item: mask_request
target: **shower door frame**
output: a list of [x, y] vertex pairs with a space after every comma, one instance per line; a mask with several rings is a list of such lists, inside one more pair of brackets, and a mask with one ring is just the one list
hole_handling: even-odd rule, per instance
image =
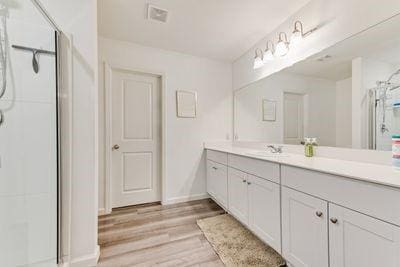
[[62, 156], [61, 151], [61, 89], [62, 75], [61, 66], [62, 68], [61, 59], [61, 44], [60, 40], [62, 32], [55, 22], [42, 5], [39, 0], [30, 0], [33, 4], [48, 22], [54, 31], [55, 51], [55, 61], [56, 89], [56, 140], [57, 172], [57, 183], [57, 209], [56, 213], [57, 219], [57, 234], [56, 232], [57, 239], [56, 260], [57, 266], [63, 262], [62, 231], [62, 187], [61, 176], [62, 172], [61, 167], [62, 166], [61, 161]]
[[376, 91], [372, 89], [370, 89], [368, 95], [367, 93], [368, 99], [367, 97], [368, 107], [368, 148], [374, 150], [376, 150], [377, 144], [376, 138], [377, 134], [376, 129], [376, 122], [377, 124], [376, 117], [376, 110], [377, 106]]

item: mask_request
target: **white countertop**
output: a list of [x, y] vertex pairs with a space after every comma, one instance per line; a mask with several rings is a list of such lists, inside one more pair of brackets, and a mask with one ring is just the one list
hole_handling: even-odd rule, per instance
[[215, 143], [205, 144], [205, 149], [215, 150], [228, 153], [278, 163], [326, 173], [379, 184], [394, 187], [400, 188], [400, 171], [396, 170], [391, 166], [344, 160], [327, 158], [325, 157], [305, 157], [304, 155], [287, 153], [284, 150], [282, 155], [264, 157], [250, 154], [261, 150], [258, 150], [234, 146], [231, 144], [221, 142], [221, 144]]

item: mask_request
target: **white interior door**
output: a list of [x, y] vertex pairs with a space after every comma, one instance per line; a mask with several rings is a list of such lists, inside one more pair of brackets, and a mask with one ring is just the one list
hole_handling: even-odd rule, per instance
[[121, 70], [116, 69], [112, 69], [110, 78], [111, 86], [111, 148], [111, 162], [112, 208], [151, 202], [160, 201], [161, 167], [161, 85], [159, 77]]
[[285, 91], [284, 96], [284, 144], [295, 144], [299, 145], [302, 140], [303, 142], [304, 136], [304, 99], [303, 95], [291, 93], [286, 93]]

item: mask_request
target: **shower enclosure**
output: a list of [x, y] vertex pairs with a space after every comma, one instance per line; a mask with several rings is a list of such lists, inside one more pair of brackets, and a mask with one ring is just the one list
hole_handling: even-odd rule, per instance
[[376, 87], [369, 90], [369, 97], [370, 109], [369, 113], [370, 121], [370, 148], [378, 150], [383, 150], [390, 151], [392, 148], [392, 135], [398, 134], [400, 131], [400, 69], [398, 69], [392, 73], [386, 81], [376, 81]]
[[0, 2], [0, 266], [57, 266], [60, 248], [59, 227], [60, 219], [59, 214], [60, 208], [59, 172], [58, 91], [58, 66], [57, 53], [59, 33], [36, 0], [9, 0]]

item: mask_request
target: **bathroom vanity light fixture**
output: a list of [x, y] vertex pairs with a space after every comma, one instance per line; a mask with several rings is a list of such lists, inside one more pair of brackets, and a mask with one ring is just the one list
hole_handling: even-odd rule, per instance
[[290, 38], [290, 43], [288, 40], [287, 34], [284, 32], [280, 32], [278, 36], [278, 41], [274, 48], [274, 42], [269, 41], [267, 42], [265, 51], [264, 52], [257, 47], [255, 51], [256, 55], [255, 55], [253, 68], [257, 69], [261, 67], [268, 62], [273, 60], [278, 57], [283, 57], [288, 53], [290, 48], [292, 48], [303, 40], [307, 36], [319, 28], [315, 27], [308, 31], [304, 33], [302, 21], [298, 20], [294, 22], [294, 29]]
[[263, 60], [264, 64], [268, 62], [268, 61], [272, 61], [274, 58], [274, 44], [270, 41], [268, 41], [266, 46], [266, 50], [264, 51]]
[[307, 36], [316, 30], [317, 30], [317, 27], [315, 27], [310, 30], [306, 32], [304, 32], [302, 22], [298, 20], [299, 21], [295, 21], [294, 26], [294, 30], [291, 36], [290, 45], [293, 46], [297, 44], [303, 40], [303, 38]]
[[278, 56], [283, 56], [287, 54], [289, 50], [289, 46], [288, 48], [289, 43], [287, 39], [287, 36], [285, 32], [280, 32], [279, 34], [279, 38], [278, 42], [276, 46], [275, 55]]
[[264, 65], [263, 58], [263, 53], [261, 49], [257, 48], [255, 51], [255, 55], [253, 68], [256, 69], [257, 69], [263, 66]]
[[303, 26], [301, 22], [300, 21], [296, 21], [294, 24], [294, 30], [291, 36], [290, 45], [292, 46], [298, 43], [302, 40], [304, 35], [303, 30]]

